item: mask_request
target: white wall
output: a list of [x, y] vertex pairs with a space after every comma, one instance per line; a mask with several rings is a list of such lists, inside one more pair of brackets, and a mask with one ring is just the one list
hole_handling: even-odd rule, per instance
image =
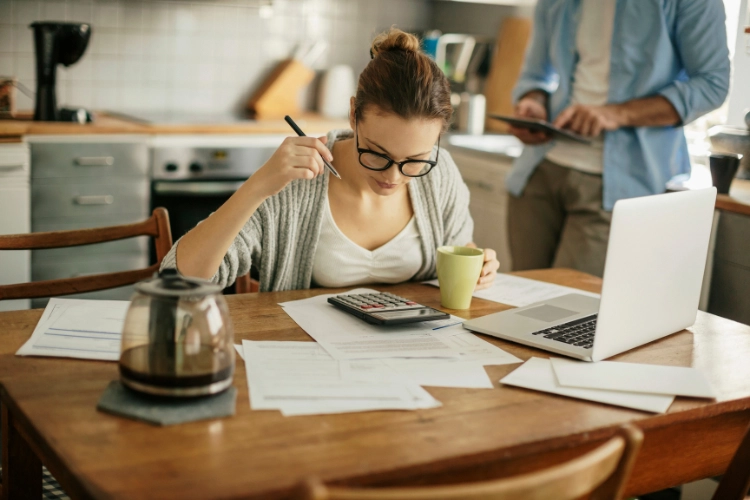
[[[227, 0], [152, 0], [0, 0], [0, 76], [15, 76], [28, 87], [35, 89], [34, 48], [30, 23], [39, 20], [91, 22], [93, 38], [79, 63], [58, 72], [58, 104], [119, 111], [229, 112], [241, 110], [249, 94], [278, 61], [287, 57], [301, 40], [321, 39], [330, 42], [331, 52], [316, 65], [320, 68], [332, 64], [350, 64], [358, 74], [368, 61], [370, 42], [375, 33], [394, 24], [404, 29], [422, 30], [428, 27], [431, 9], [430, 0]], [[17, 91], [18, 109], [33, 109], [33, 101]], [[273, 4], [273, 16], [262, 19], [263, 6]]]
[[750, 111], [750, 34], [743, 33], [745, 26], [750, 25], [750, 14], [748, 0], [741, 0], [739, 8], [739, 17], [734, 48], [732, 78], [728, 106], [727, 125], [745, 128], [744, 117], [745, 113]]
[[515, 6], [465, 3], [460, 2], [435, 1], [433, 9], [433, 27], [440, 30], [444, 33], [463, 33], [496, 37], [502, 21], [507, 17], [532, 17], [534, 8], [530, 6]]

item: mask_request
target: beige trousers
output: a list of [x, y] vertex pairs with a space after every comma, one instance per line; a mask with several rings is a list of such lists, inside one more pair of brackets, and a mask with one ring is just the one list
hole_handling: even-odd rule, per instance
[[612, 213], [602, 208], [602, 179], [600, 175], [589, 174], [544, 160], [536, 169], [520, 197], [510, 196], [508, 204], [508, 231], [513, 270], [520, 270], [559, 267], [573, 268], [601, 277], [603, 273]]

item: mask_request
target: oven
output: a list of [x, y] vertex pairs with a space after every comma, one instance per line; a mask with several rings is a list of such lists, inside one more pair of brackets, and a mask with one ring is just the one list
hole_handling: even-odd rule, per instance
[[[259, 135], [255, 136], [222, 137], [204, 136], [170, 136], [158, 137], [153, 140], [151, 150], [151, 208], [163, 207], [168, 210], [173, 241], [177, 240], [216, 210], [255, 172], [270, 158], [286, 136], [276, 135]], [[155, 256], [152, 251], [151, 260], [155, 263]]]

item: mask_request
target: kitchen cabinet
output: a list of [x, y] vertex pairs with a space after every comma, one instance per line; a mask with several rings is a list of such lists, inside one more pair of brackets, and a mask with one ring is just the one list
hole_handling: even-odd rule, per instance
[[[27, 143], [0, 144], [0, 234], [13, 234], [28, 233], [30, 229], [30, 192], [29, 169], [29, 148]], [[30, 250], [14, 250], [12, 251], [0, 251], [0, 284], [10, 284], [27, 282], [31, 280], [30, 265]], [[23, 309], [29, 309], [30, 300], [12, 300], [10, 301], [0, 301], [0, 311]]]
[[[31, 170], [31, 227], [34, 232], [69, 230], [125, 224], [144, 220], [149, 216], [150, 202], [149, 151], [147, 136], [131, 135], [124, 136], [101, 135], [97, 136], [30, 136]], [[150, 239], [142, 237], [132, 239], [71, 248], [36, 250], [31, 254], [31, 276], [34, 281], [58, 279], [148, 267]], [[77, 295], [70, 297], [127, 300], [132, 295], [133, 286]], [[43, 307], [47, 300], [33, 300], [33, 307]]]
[[495, 249], [500, 263], [500, 272], [509, 272], [511, 268], [511, 260], [507, 236], [507, 202], [508, 196], [505, 184], [505, 178], [512, 165], [513, 157], [520, 153], [520, 148], [515, 140], [499, 136], [480, 136], [479, 141], [486, 142], [480, 137], [488, 137], [492, 147], [485, 147], [484, 143], [477, 148], [455, 145], [465, 143], [460, 136], [449, 142], [446, 147], [450, 152], [460, 171], [464, 181], [470, 192], [470, 210], [474, 223], [474, 242], [481, 248], [487, 247]]
[[708, 308], [708, 312], [746, 324], [750, 324], [750, 216], [726, 211], [722, 211], [719, 217], [716, 238]]

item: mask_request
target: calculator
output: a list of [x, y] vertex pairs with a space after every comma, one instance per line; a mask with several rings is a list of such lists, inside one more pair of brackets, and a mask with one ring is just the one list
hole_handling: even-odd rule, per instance
[[362, 294], [345, 294], [328, 298], [329, 303], [369, 323], [380, 325], [393, 325], [418, 322], [448, 319], [450, 316], [446, 313], [390, 293], [366, 293]]

